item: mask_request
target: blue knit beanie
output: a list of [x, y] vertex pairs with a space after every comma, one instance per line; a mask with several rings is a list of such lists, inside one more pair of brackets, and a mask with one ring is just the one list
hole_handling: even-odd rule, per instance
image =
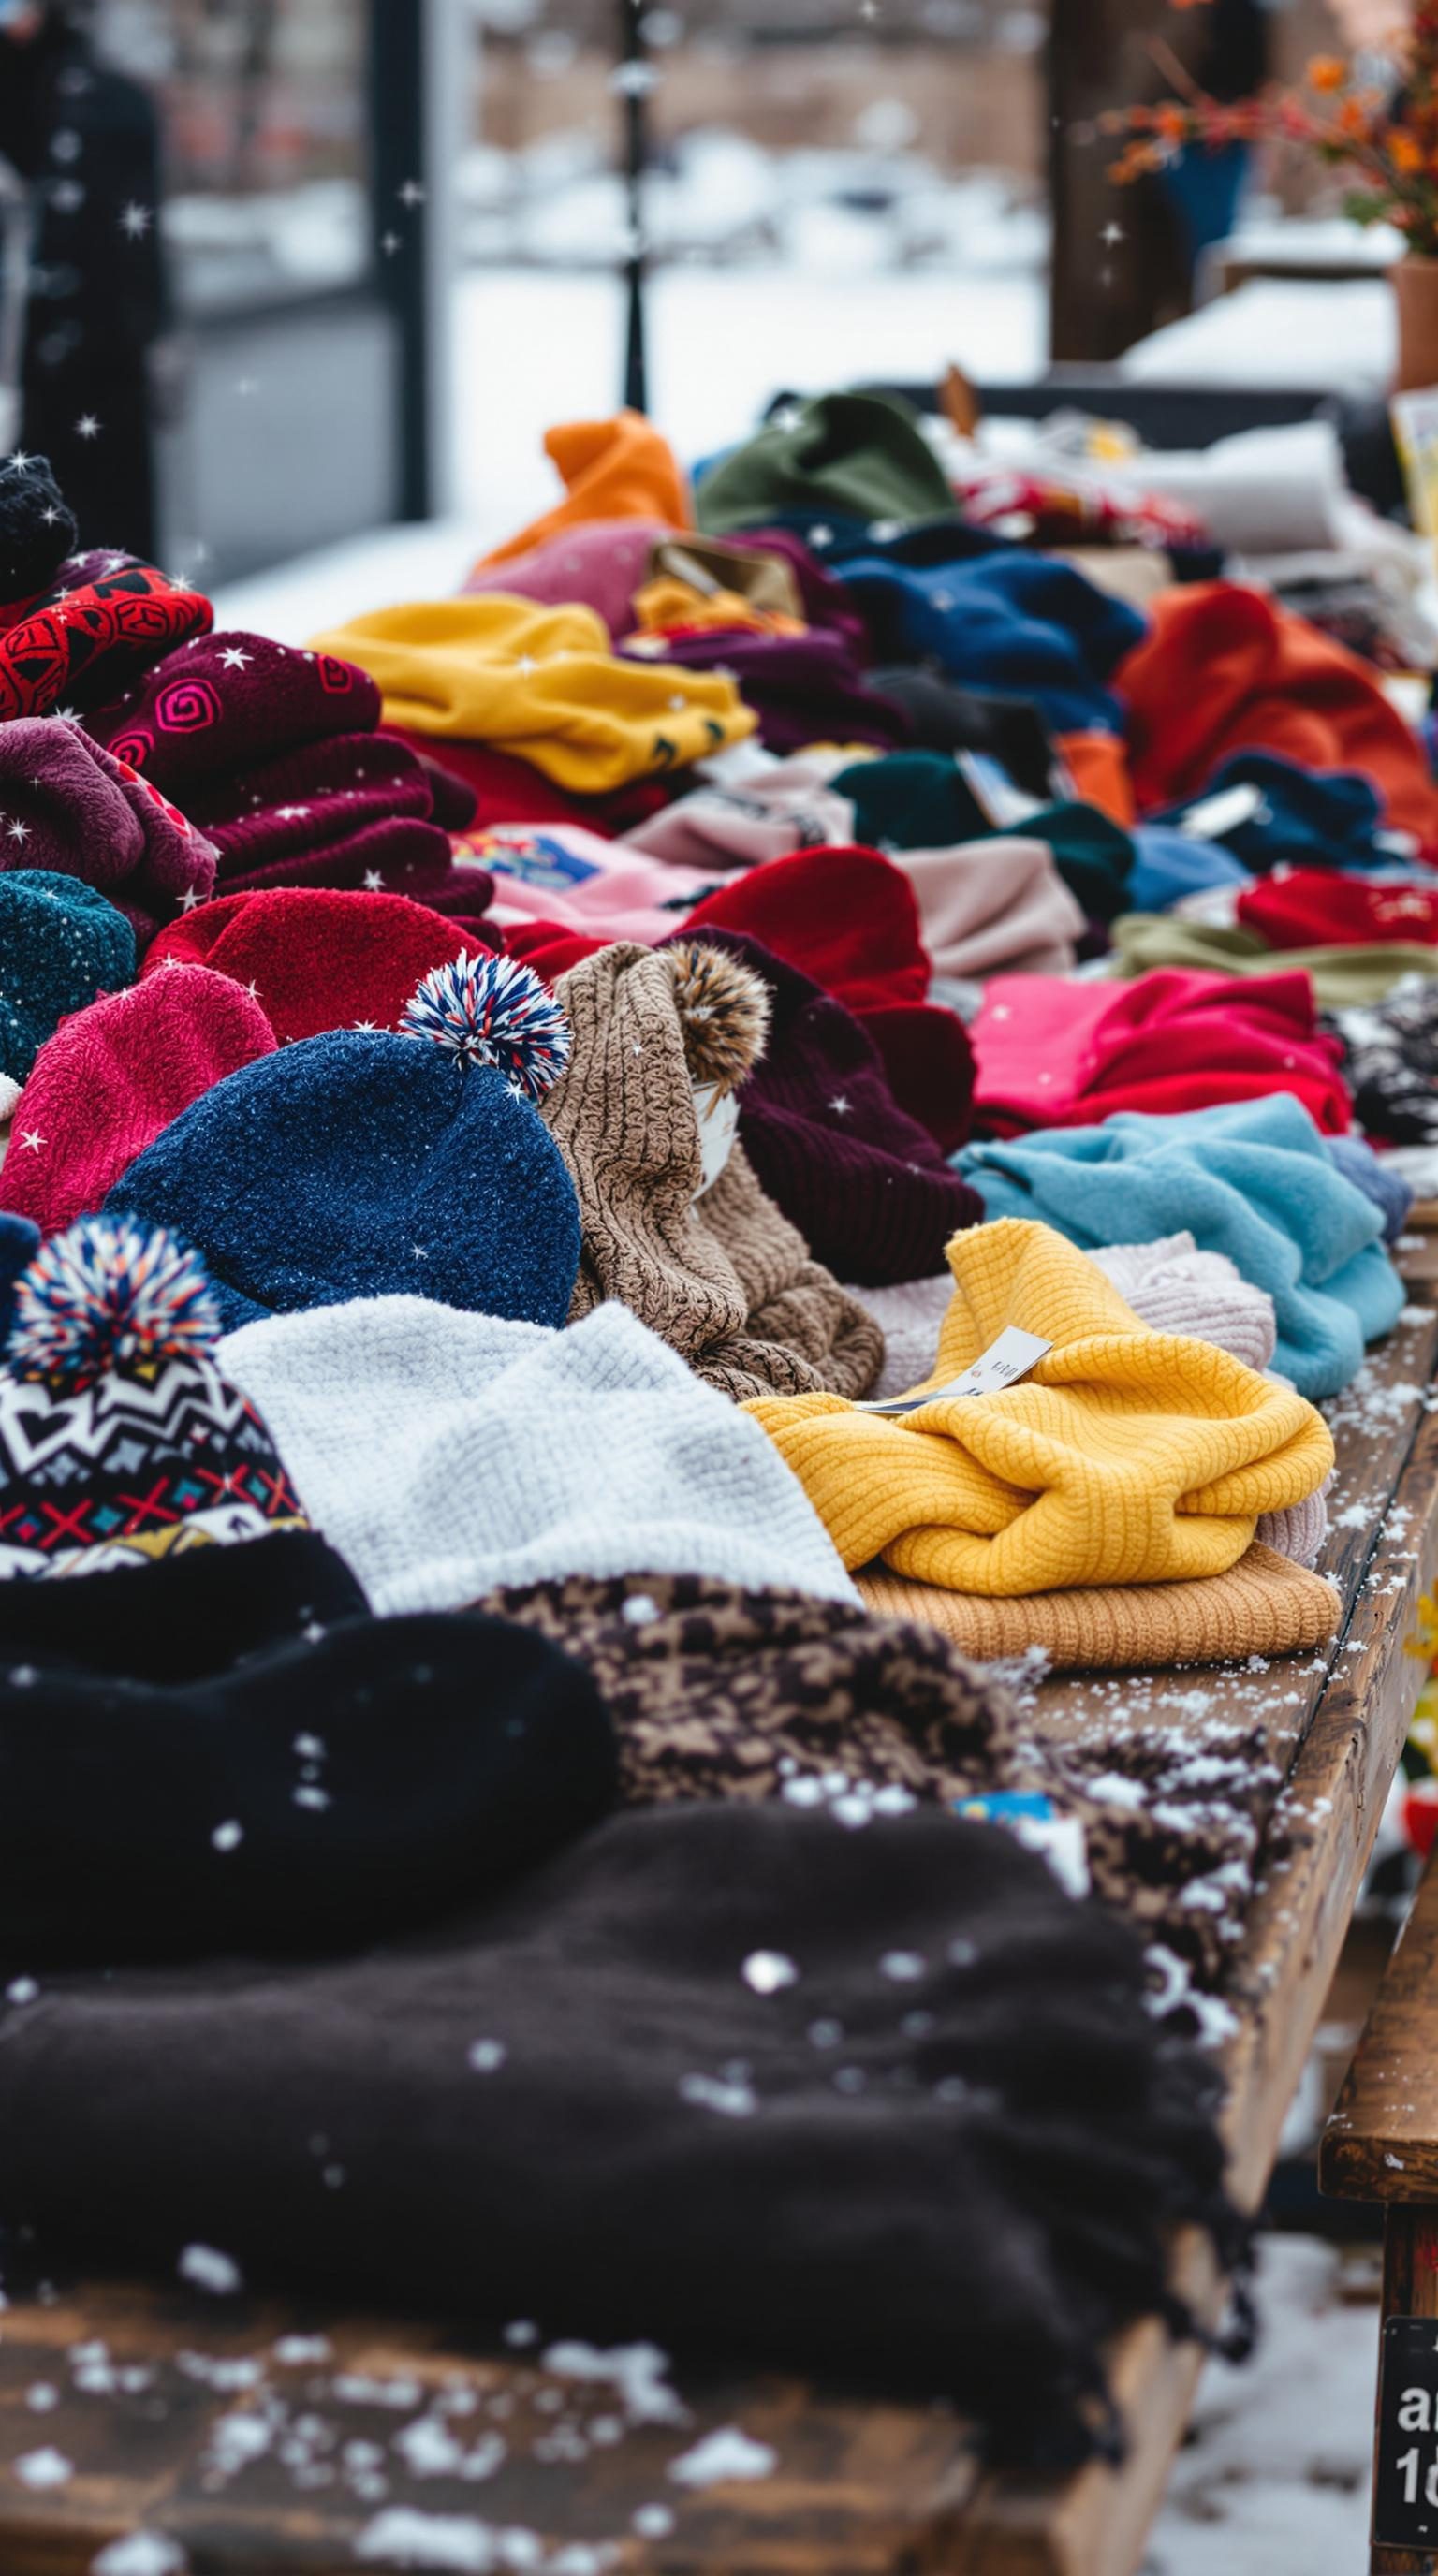
[[86, 1008], [99, 994], [117, 991], [135, 980], [136, 934], [124, 915], [95, 888], [70, 876], [44, 870], [0, 869], [0, 1070], [23, 1084], [39, 1049], [66, 1016]]
[[535, 1105], [568, 1060], [569, 1032], [562, 1010], [531, 971], [500, 955], [465, 956], [427, 976], [403, 1016], [400, 1034], [349, 1029], [306, 1039], [240, 1068], [188, 1107], [124, 1173], [105, 1200], [106, 1211], [165, 1226], [201, 1251], [226, 1331], [267, 1314], [396, 1293], [420, 1294], [457, 1308], [558, 1327], [566, 1323], [580, 1259], [580, 1223], [574, 1183]]

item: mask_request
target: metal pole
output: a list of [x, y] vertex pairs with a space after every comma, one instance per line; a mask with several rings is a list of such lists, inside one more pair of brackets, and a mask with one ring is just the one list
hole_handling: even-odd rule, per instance
[[641, 13], [645, 0], [619, 0], [620, 60], [615, 82], [621, 105], [628, 242], [624, 269], [626, 318], [623, 400], [628, 409], [647, 411], [645, 300], [646, 269], [644, 180], [648, 157], [647, 99], [653, 76], [646, 60]]

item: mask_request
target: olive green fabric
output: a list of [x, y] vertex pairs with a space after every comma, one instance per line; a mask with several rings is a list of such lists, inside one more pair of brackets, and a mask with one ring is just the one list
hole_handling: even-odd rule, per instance
[[764, 524], [778, 513], [813, 511], [905, 523], [956, 512], [953, 491], [908, 406], [895, 399], [867, 394], [836, 394], [784, 406], [754, 437], [719, 460], [696, 488], [695, 509], [698, 528], [713, 535]]
[[1372, 1003], [1386, 998], [1404, 976], [1438, 977], [1438, 947], [1409, 943], [1333, 945], [1274, 951], [1253, 933], [1239, 927], [1216, 927], [1166, 914], [1126, 914], [1112, 924], [1114, 973], [1132, 978], [1159, 967], [1176, 967], [1243, 976], [1299, 971], [1310, 974], [1317, 1003], [1325, 1009]]

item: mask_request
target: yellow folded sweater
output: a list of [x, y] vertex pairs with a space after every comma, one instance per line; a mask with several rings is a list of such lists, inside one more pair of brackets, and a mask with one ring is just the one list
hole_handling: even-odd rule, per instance
[[895, 1573], [958, 1591], [1005, 1597], [1069, 1587], [1189, 1578], [1227, 1571], [1250, 1547], [1258, 1515], [1293, 1504], [1315, 1491], [1334, 1461], [1331, 1435], [1309, 1403], [1206, 1342], [1148, 1330], [1083, 1251], [1040, 1223], [1005, 1219], [955, 1235], [947, 1254], [955, 1285], [928, 1388], [957, 1378], [1011, 1324], [1053, 1343], [1028, 1376], [999, 1394], [935, 1399], [909, 1415], [887, 1419], [829, 1395], [753, 1399], [747, 1404], [799, 1478], [851, 1570], [881, 1557]]
[[586, 606], [545, 607], [500, 592], [408, 603], [369, 613], [311, 639], [313, 648], [360, 665], [382, 689], [384, 722], [429, 735], [480, 741], [526, 760], [557, 784], [576, 793], [603, 793], [644, 775], [682, 768], [753, 732], [756, 720], [731, 681], [661, 662], [635, 663], [615, 656], [602, 620]]

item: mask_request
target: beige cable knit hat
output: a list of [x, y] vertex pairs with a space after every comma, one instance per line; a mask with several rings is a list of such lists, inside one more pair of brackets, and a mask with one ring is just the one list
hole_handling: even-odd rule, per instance
[[569, 1321], [577, 1321], [606, 1297], [622, 1301], [713, 1385], [738, 1402], [755, 1395], [827, 1391], [853, 1398], [867, 1394], [883, 1366], [883, 1333], [875, 1320], [809, 1254], [801, 1236], [765, 1195], [739, 1142], [706, 1188], [696, 1086], [726, 1098], [762, 1051], [768, 1017], [768, 991], [748, 967], [723, 950], [694, 941], [660, 951], [617, 943], [577, 965], [556, 987], [573, 1032], [569, 1066], [545, 1098], [541, 1111], [572, 1174], [580, 1204], [584, 1248]]

